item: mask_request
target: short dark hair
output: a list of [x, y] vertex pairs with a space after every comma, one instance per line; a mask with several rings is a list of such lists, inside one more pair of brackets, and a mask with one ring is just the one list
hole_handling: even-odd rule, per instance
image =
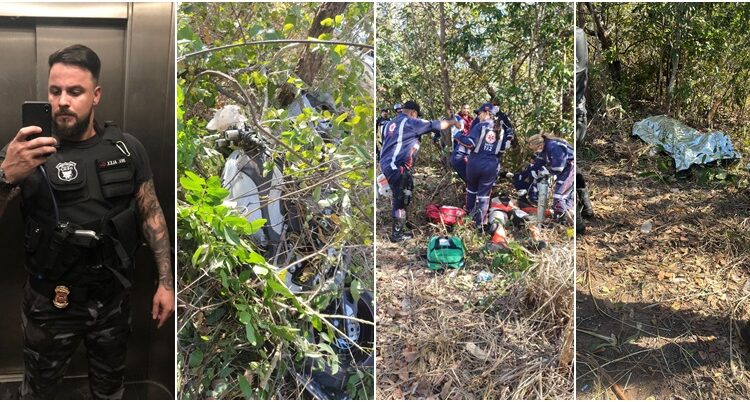
[[73, 65], [84, 69], [90, 71], [95, 81], [98, 82], [101, 68], [101, 63], [97, 54], [92, 50], [84, 45], [76, 44], [56, 51], [49, 56], [49, 65], [50, 70], [54, 64], [60, 63], [68, 65]]

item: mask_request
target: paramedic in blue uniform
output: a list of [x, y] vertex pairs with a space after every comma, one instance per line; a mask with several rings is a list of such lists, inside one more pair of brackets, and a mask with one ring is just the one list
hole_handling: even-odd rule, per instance
[[529, 148], [537, 154], [530, 170], [537, 179], [549, 174], [556, 176], [553, 199], [553, 208], [556, 218], [560, 218], [573, 208], [574, 204], [573, 190], [575, 167], [574, 161], [575, 157], [573, 147], [564, 140], [544, 133], [531, 136], [527, 143]]
[[466, 208], [473, 217], [478, 229], [482, 229], [486, 221], [490, 203], [490, 195], [500, 167], [500, 158], [511, 142], [513, 134], [512, 130], [505, 131], [503, 122], [495, 126], [493, 115], [493, 104], [485, 103], [478, 110], [478, 122], [472, 128], [467, 140], [467, 148], [471, 149], [467, 164], [467, 185]]
[[[469, 130], [465, 130], [466, 126], [471, 124], [471, 120], [467, 123], [459, 114], [454, 118], [460, 123], [461, 127], [457, 129], [452, 135], [453, 145], [453, 149], [451, 153], [450, 162], [452, 167], [458, 174], [462, 181], [466, 182], [466, 166], [470, 149], [468, 148], [470, 144], [467, 139], [470, 131]], [[468, 105], [464, 108], [468, 109]]]
[[420, 110], [419, 105], [413, 101], [409, 101], [403, 104], [402, 113], [397, 114], [383, 129], [383, 143], [380, 155], [380, 163], [381, 171], [386, 177], [392, 192], [392, 206], [393, 228], [389, 237], [392, 242], [398, 242], [411, 237], [406, 228], [406, 210], [411, 200], [411, 193], [413, 189], [413, 181], [411, 171], [413, 169], [419, 147], [419, 141], [422, 135], [431, 132], [438, 132], [452, 126], [457, 128], [461, 125], [455, 120], [437, 120], [429, 121], [418, 118]]

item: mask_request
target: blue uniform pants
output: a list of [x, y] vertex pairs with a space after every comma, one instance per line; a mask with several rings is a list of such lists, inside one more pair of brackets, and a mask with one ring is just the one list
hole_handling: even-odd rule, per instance
[[467, 180], [467, 156], [462, 154], [457, 153], [453, 153], [451, 157], [451, 164], [453, 168], [458, 174], [465, 183]]
[[573, 208], [574, 204], [574, 188], [575, 166], [573, 162], [569, 162], [566, 166], [564, 170], [559, 174], [557, 176], [554, 188], [553, 203], [553, 209], [558, 213], [563, 213]]
[[[400, 169], [393, 170], [387, 167], [385, 168], [381, 167], [381, 172], [385, 175], [391, 189], [392, 207], [392, 216], [396, 218], [406, 218], [405, 210], [406, 206], [403, 198], [398, 196], [405, 189], [402, 189], [403, 181], [403, 174]], [[406, 189], [410, 191], [413, 189]]]
[[473, 217], [475, 224], [479, 227], [485, 223], [488, 213], [490, 202], [491, 191], [497, 178], [498, 162], [497, 158], [493, 155], [490, 157], [477, 157], [473, 154], [469, 156], [467, 166], [467, 189], [466, 208]]

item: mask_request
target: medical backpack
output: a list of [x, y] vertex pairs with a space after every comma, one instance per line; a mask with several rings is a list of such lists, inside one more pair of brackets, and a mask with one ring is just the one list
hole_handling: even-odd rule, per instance
[[442, 207], [435, 204], [430, 204], [426, 206], [426, 216], [431, 222], [439, 224], [441, 223], [450, 226], [458, 224], [462, 224], [465, 211], [461, 208], [443, 205]]
[[444, 236], [433, 236], [429, 241], [427, 249], [427, 259], [428, 269], [432, 270], [449, 269], [456, 269], [464, 267], [465, 261], [464, 246], [460, 238], [453, 236], [448, 237]]

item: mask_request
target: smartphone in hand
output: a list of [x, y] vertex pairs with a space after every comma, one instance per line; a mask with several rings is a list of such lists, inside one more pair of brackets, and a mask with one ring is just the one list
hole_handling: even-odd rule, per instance
[[48, 102], [38, 101], [25, 101], [22, 106], [22, 127], [37, 126], [41, 128], [42, 132], [39, 134], [27, 137], [29, 141], [40, 136], [52, 136], [52, 119], [51, 106]]

